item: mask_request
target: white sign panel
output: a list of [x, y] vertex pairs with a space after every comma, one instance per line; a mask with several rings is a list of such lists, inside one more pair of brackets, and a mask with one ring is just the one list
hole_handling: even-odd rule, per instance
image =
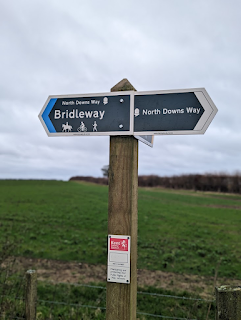
[[108, 235], [108, 250], [107, 273], [107, 282], [111, 282], [130, 284], [130, 251], [131, 237], [122, 235]]
[[140, 136], [134, 135], [135, 138], [147, 145], [151, 147], [153, 147], [154, 136], [152, 135], [153, 136], [149, 135], [144, 135]]

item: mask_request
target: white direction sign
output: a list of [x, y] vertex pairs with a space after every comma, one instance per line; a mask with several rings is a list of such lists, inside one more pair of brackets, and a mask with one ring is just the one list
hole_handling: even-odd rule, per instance
[[196, 89], [173, 90], [165, 91], [135, 92], [134, 103], [134, 135], [149, 135], [156, 134], [160, 135], [173, 134], [203, 134], [206, 130], [217, 112], [217, 109], [207, 92], [204, 88], [200, 88]]

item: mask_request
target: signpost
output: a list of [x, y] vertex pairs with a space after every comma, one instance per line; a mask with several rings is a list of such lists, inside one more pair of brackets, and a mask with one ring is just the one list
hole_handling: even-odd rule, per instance
[[40, 120], [49, 136], [85, 136], [110, 135], [109, 174], [108, 225], [108, 259], [106, 305], [106, 320], [136, 320], [137, 277], [137, 227], [138, 165], [138, 139], [148, 145], [153, 147], [153, 135], [176, 134], [204, 134], [218, 110], [204, 88], [179, 90], [142, 92], [137, 92], [127, 79], [124, 79], [112, 88], [110, 93], [59, 96], [49, 96], [39, 115]]

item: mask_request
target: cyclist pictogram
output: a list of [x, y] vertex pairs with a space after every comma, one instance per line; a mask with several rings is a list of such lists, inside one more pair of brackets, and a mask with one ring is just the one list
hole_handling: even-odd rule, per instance
[[77, 129], [78, 132], [86, 132], [87, 131], [87, 127], [85, 126], [84, 122], [81, 121], [80, 125]]

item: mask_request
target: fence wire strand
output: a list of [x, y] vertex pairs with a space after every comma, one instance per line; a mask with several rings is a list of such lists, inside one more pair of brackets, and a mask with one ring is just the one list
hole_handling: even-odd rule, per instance
[[149, 295], [153, 296], [164, 297], [178, 299], [187, 300], [198, 301], [207, 302], [205, 303], [215, 302], [215, 300], [206, 300], [199, 298], [195, 298], [180, 296], [169, 295], [154, 293], [145, 292], [137, 291], [138, 294]]
[[[27, 318], [19, 317], [12, 317], [8, 318], [8, 320], [13, 319], [27, 320], [25, 319]], [[5, 318], [7, 316], [0, 314], [1, 319], [2, 318]]]
[[9, 269], [0, 269], [1, 273], [1, 282], [0, 305], [0, 318], [7, 319], [24, 319], [24, 303], [25, 297], [24, 299], [25, 287], [25, 275], [17, 275], [12, 272], [11, 265]]
[[82, 307], [96, 309], [106, 310], [106, 308], [104, 307], [100, 307], [88, 305], [75, 304], [71, 303], [61, 302], [56, 301], [42, 300], [38, 300], [38, 302], [42, 302], [51, 304], [62, 305], [70, 306], [75, 307], [79, 307], [77, 308]]
[[[102, 310], [106, 310], [106, 307], [100, 307], [88, 305], [75, 304], [62, 302], [53, 301], [45, 300], [38, 300], [38, 302], [49, 303], [47, 304], [63, 305], [75, 307], [80, 308], [80, 307], [85, 308], [98, 309]], [[147, 313], [141, 312], [137, 312], [137, 314], [142, 315], [150, 316], [158, 318], [168, 319], [183, 320], [196, 320], [198, 319], [194, 319], [184, 318], [174, 317], [158, 315]]]
[[176, 317], [164, 316], [160, 315], [148, 314], [150, 313], [137, 312], [137, 314], [143, 315], [150, 316], [158, 318], [168, 319], [179, 320], [198, 320], [196, 319], [182, 318]]
[[[209, 303], [211, 302], [215, 302], [215, 300], [207, 300], [199, 298], [186, 297], [182, 296], [169, 295], [154, 293], [149, 292], [137, 291], [137, 294], [147, 295], [154, 296], [170, 298], [186, 300], [199, 301]], [[68, 284], [68, 285], [72, 285], [78, 287], [84, 287], [100, 289], [106, 290], [106, 287], [102, 286], [95, 286], [83, 284]], [[61, 284], [66, 285], [66, 283], [61, 282], [58, 284]]]
[[[54, 305], [60, 305], [78, 308], [84, 308], [93, 309], [106, 310], [106, 307], [96, 306], [85, 304], [78, 304], [67, 302], [63, 302], [52, 300], [46, 300], [38, 299], [36, 303], [45, 304], [50, 304], [52, 309]], [[137, 291], [137, 294], [142, 295], [146, 295], [156, 297], [186, 300], [199, 302], [210, 303], [216, 302], [214, 300], [207, 300], [199, 298], [195, 298], [182, 296], [170, 295], [151, 292]], [[138, 315], [147, 316], [155, 318], [175, 320], [198, 320], [196, 319], [192, 319], [188, 317], [183, 318], [170, 316], [167, 316], [138, 311], [137, 313]], [[73, 283], [75, 284], [65, 283], [62, 282], [57, 285], [66, 285], [74, 287], [83, 287], [97, 289], [106, 290], [106, 287], [102, 286], [95, 285], [81, 284]], [[23, 283], [24, 277], [23, 277], [19, 287], [17, 288], [14, 299], [16, 300], [20, 300], [24, 301], [26, 299], [23, 297], [17, 296], [17, 293], [19, 294], [21, 290], [24, 286]], [[19, 320], [26, 319], [23, 317], [18, 317], [13, 315], [8, 319], [21, 319]], [[13, 297], [7, 294], [1, 294], [0, 298], [11, 298]], [[0, 312], [0, 318], [6, 317], [6, 314]]]

